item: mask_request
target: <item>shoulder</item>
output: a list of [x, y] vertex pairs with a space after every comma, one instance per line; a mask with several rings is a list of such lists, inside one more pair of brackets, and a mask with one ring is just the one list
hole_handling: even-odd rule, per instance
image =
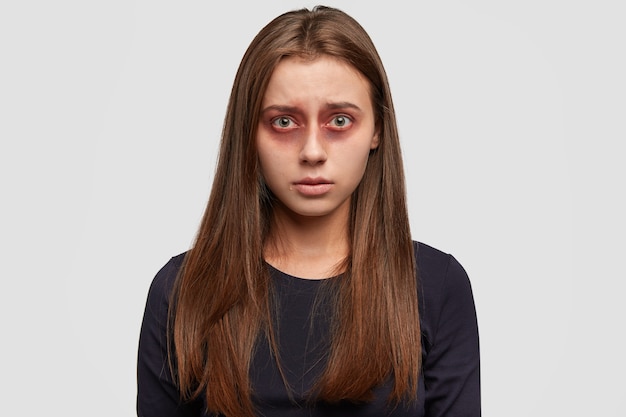
[[169, 259], [169, 261], [158, 271], [151, 284], [148, 294], [148, 299], [146, 309], [150, 309], [156, 316], [163, 316], [163, 309], [167, 310], [167, 306], [169, 305], [170, 296], [177, 276], [185, 257], [186, 253], [182, 253]]
[[462, 316], [466, 312], [474, 310], [474, 302], [469, 277], [462, 265], [450, 254], [420, 242], [414, 242], [414, 246], [416, 261], [419, 298], [420, 316], [422, 331], [427, 343], [433, 342], [442, 323], [441, 318], [455, 313]]
[[467, 273], [460, 263], [450, 254], [420, 242], [414, 241], [413, 243], [414, 247], [418, 277], [421, 287], [426, 287], [432, 290], [440, 288], [445, 285], [455, 284], [461, 284], [468, 280]]

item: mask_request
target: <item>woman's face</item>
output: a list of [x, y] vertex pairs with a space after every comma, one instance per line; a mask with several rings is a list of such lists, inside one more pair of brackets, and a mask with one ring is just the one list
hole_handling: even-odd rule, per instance
[[282, 204], [280, 208], [299, 216], [324, 216], [338, 214], [347, 216], [351, 196], [361, 180], [365, 170], [370, 150], [376, 148], [379, 142], [371, 99], [369, 82], [349, 64], [328, 56], [322, 56], [312, 61], [294, 57], [284, 58], [274, 70], [263, 100], [256, 142], [262, 174], [269, 188]]

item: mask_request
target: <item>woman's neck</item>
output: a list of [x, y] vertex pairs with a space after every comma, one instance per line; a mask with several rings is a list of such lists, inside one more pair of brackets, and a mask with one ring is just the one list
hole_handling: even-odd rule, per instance
[[276, 268], [288, 274], [302, 278], [317, 279], [327, 278], [342, 272], [343, 263], [349, 253], [349, 237], [348, 230], [349, 204], [326, 216], [308, 217], [300, 216], [286, 210], [282, 207], [275, 207], [270, 228], [270, 232], [264, 248], [264, 256], [266, 261]]

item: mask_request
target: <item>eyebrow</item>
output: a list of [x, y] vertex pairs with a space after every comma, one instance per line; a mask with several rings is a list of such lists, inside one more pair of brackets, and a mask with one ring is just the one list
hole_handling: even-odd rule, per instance
[[[301, 112], [300, 108], [295, 106], [281, 105], [271, 105], [261, 110], [263, 111], [260, 112], [264, 113], [268, 111], [277, 111], [283, 113], [297, 113]], [[355, 104], [349, 102], [343, 101], [345, 102], [335, 102], [327, 103], [325, 107], [330, 110], [348, 109], [353, 109], [362, 112], [361, 108]]]

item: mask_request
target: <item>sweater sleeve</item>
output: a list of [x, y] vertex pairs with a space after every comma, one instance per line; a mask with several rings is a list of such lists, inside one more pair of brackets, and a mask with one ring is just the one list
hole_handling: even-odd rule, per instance
[[448, 255], [447, 267], [439, 288], [437, 300], [433, 304], [435, 310], [431, 344], [424, 359], [423, 368], [426, 392], [425, 409], [427, 417], [477, 417], [481, 416], [480, 393], [480, 374], [478, 329], [474, 301], [468, 276], [463, 268], [454, 257]]
[[200, 402], [190, 403], [182, 403], [168, 363], [167, 340], [167, 325], [170, 294], [180, 265], [181, 256], [170, 260], [157, 274], [152, 283], [149, 291], [140, 333], [137, 366], [137, 416], [142, 417], [189, 417], [201, 415], [201, 406]]

